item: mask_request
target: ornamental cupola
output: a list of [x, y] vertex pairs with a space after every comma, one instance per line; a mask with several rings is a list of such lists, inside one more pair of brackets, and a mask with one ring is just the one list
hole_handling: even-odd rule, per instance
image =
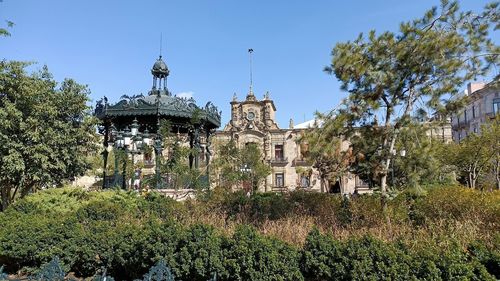
[[151, 72], [153, 76], [153, 84], [151, 94], [163, 95], [162, 94], [170, 95], [169, 91], [167, 89], [167, 78], [169, 74], [169, 70], [166, 64], [163, 60], [161, 54], [154, 64], [151, 70]]

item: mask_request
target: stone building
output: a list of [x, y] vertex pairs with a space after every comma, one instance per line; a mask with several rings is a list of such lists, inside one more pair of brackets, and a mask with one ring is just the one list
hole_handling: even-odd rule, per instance
[[481, 125], [491, 119], [500, 113], [500, 87], [497, 79], [487, 84], [483, 82], [475, 83], [469, 83], [465, 92], [469, 99], [468, 103], [464, 109], [456, 115], [452, 117], [452, 129], [453, 139], [455, 142], [459, 142], [471, 133], [480, 133]]
[[[286, 191], [298, 189], [321, 191], [321, 181], [318, 171], [309, 164], [303, 156], [307, 149], [307, 145], [299, 142], [300, 136], [310, 127], [304, 124], [293, 126], [292, 120], [288, 129], [281, 129], [276, 122], [275, 118], [277, 109], [274, 103], [267, 92], [262, 100], [257, 99], [251, 88], [244, 101], [238, 101], [236, 95], [230, 103], [231, 107], [231, 119], [222, 131], [217, 131], [214, 136], [214, 145], [222, 144], [233, 140], [240, 148], [249, 143], [255, 143], [261, 148], [263, 160], [270, 165], [272, 172], [259, 187], [259, 191]], [[360, 193], [370, 191], [367, 187], [353, 175], [347, 174], [338, 181], [330, 184], [325, 192], [342, 193], [353, 193], [356, 188]], [[217, 157], [217, 148], [215, 148], [215, 157]]]

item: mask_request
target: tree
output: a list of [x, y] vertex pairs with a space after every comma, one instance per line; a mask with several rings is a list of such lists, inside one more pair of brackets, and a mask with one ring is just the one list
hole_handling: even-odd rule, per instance
[[380, 188], [384, 199], [387, 189], [387, 178], [391, 163], [391, 154], [398, 139], [400, 129], [408, 124], [417, 106], [444, 114], [458, 108], [464, 101], [451, 98], [456, 97], [463, 82], [484, 74], [494, 65], [499, 63], [500, 48], [487, 37], [492, 25], [495, 30], [499, 28], [498, 3], [488, 4], [479, 16], [470, 12], [460, 12], [458, 3], [443, 0], [440, 11], [435, 7], [428, 11], [422, 18], [407, 22], [401, 23], [398, 34], [387, 31], [379, 35], [372, 29], [367, 38], [361, 33], [356, 40], [338, 44], [333, 48], [331, 65], [324, 70], [328, 73], [333, 74], [342, 82], [342, 89], [348, 91], [349, 95], [338, 113], [347, 116], [346, 124], [350, 129], [350, 135], [354, 134], [354, 127], [370, 127], [374, 116], [382, 117], [383, 122], [378, 130], [357, 130], [357, 134], [368, 133], [361, 138], [368, 140], [372, 137], [370, 133], [375, 132], [380, 139], [378, 151]]
[[87, 105], [89, 91], [86, 86], [80, 85], [70, 79], [65, 80], [58, 86], [45, 66], [41, 71], [29, 74], [25, 70], [29, 63], [1, 61], [0, 66], [0, 167], [1, 210], [5, 210], [10, 203], [17, 197], [21, 197], [38, 189], [61, 185], [64, 181], [84, 173], [89, 167], [86, 155], [95, 149], [96, 140], [94, 127], [95, 123]]
[[346, 146], [345, 138], [342, 134], [343, 128], [343, 124], [340, 118], [333, 118], [330, 114], [324, 115], [317, 113], [317, 120], [331, 120], [331, 122], [320, 122], [325, 126], [320, 126], [317, 121], [316, 126], [311, 130], [306, 131], [298, 141], [307, 144], [307, 151], [303, 151], [303, 155], [308, 161], [312, 163], [312, 166], [318, 170], [321, 181], [321, 192], [327, 191], [327, 183], [339, 180], [349, 171], [350, 166], [354, 160], [351, 146]]
[[[12, 28], [14, 25], [14, 23], [12, 21], [6, 20], [7, 27], [7, 28], [3, 28], [4, 27], [0, 27], [0, 37], [7, 37], [11, 35], [8, 29], [6, 29], [8, 28]], [[2, 2], [1, 0], [0, 2]]]
[[430, 122], [423, 124], [412, 122], [400, 130], [400, 136], [395, 145], [395, 149], [392, 154], [392, 173], [391, 178], [393, 186], [402, 187], [418, 187], [423, 184], [442, 183], [450, 183], [455, 181], [455, 171], [453, 166], [447, 161], [454, 145], [446, 143], [445, 141], [436, 137], [428, 136], [437, 125], [438, 129], [441, 125]]
[[270, 166], [264, 162], [261, 151], [256, 144], [250, 143], [241, 148], [237, 147], [237, 144], [233, 141], [229, 141], [229, 142], [220, 146], [218, 151], [217, 158], [214, 159], [213, 166], [221, 181], [220, 185], [226, 184], [230, 186], [238, 185], [243, 186], [248, 183], [254, 192], [258, 190], [258, 188], [262, 182], [271, 172]]
[[456, 144], [451, 161], [458, 169], [461, 177], [468, 187], [473, 188], [477, 188], [477, 180], [488, 174], [492, 174], [494, 178], [497, 189], [500, 188], [500, 149], [500, 117], [497, 118], [485, 124], [481, 128], [481, 134], [470, 134], [458, 144]]
[[454, 162], [469, 188], [476, 188], [476, 181], [490, 168], [492, 156], [487, 146], [483, 146], [483, 141], [481, 137], [475, 134], [471, 134], [459, 144], [457, 146], [453, 158]]
[[[0, 28], [0, 36], [6, 37], [11, 35], [9, 31], [7, 30], [9, 29], [4, 28]], [[8, 28], [12, 28], [14, 25], [14, 23], [10, 21], [5, 21], [7, 22], [7, 26]]]
[[487, 147], [492, 159], [491, 168], [491, 172], [495, 180], [497, 190], [500, 190], [500, 115], [497, 115], [495, 119], [494, 119], [489, 123], [484, 124], [481, 129], [481, 137], [483, 140], [483, 146]]

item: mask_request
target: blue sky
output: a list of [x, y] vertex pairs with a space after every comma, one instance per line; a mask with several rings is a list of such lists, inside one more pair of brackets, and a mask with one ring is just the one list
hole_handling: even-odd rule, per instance
[[[163, 34], [163, 56], [170, 70], [168, 85], [172, 93], [192, 93], [198, 104], [203, 105], [211, 99], [223, 112], [223, 126], [228, 121], [230, 113], [229, 103], [235, 91], [240, 100], [245, 98], [249, 85], [249, 72], [248, 49], [253, 48], [253, 71], [254, 91], [259, 99], [268, 90], [277, 108], [277, 119], [280, 127], [287, 127], [289, 118], [293, 118], [296, 124], [311, 118], [316, 110], [323, 112], [335, 106], [346, 94], [341, 91], [335, 78], [321, 71], [330, 61], [330, 51], [336, 43], [354, 39], [360, 32], [397, 30], [399, 22], [419, 17], [429, 8], [439, 4], [438, 0], [353, 0], [349, 1], [319, 0], [314, 1], [282, 0], [253, 0], [246, 1], [226, 0], [196, 1], [192, 0], [164, 1], [91, 0], [83, 1], [53, 0], [4, 0], [0, 4], [0, 21], [10, 20], [15, 23], [11, 37], [0, 39], [0, 59], [31, 61], [38, 61], [38, 68], [46, 64], [57, 80], [69, 77], [89, 86], [93, 102], [105, 95], [114, 103], [124, 94], [130, 95], [148, 92], [152, 84], [150, 70], [159, 53], [160, 34]], [[489, 1], [469, 0], [460, 2], [464, 9], [480, 10]]]

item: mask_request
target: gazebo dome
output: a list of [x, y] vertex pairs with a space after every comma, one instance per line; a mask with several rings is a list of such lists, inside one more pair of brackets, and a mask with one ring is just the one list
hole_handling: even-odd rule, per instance
[[147, 123], [149, 127], [155, 127], [158, 118], [171, 120], [173, 125], [187, 127], [194, 115], [200, 118], [206, 129], [214, 129], [220, 127], [221, 113], [210, 101], [204, 107], [196, 105], [195, 99], [187, 99], [171, 95], [166, 86], [166, 78], [169, 74], [168, 67], [160, 55], [152, 67], [151, 72], [153, 75], [153, 87], [148, 96], [141, 95], [143, 94], [129, 96], [124, 94], [117, 103], [112, 104], [108, 104], [107, 99], [98, 102], [95, 111], [95, 116], [104, 121], [113, 123], [118, 127], [124, 127], [135, 118], [144, 124]]
[[165, 62], [162, 60], [162, 56], [160, 55], [156, 62], [154, 64], [151, 70], [152, 75], [159, 78], [164, 78], [169, 75], [169, 71], [167, 66]]

